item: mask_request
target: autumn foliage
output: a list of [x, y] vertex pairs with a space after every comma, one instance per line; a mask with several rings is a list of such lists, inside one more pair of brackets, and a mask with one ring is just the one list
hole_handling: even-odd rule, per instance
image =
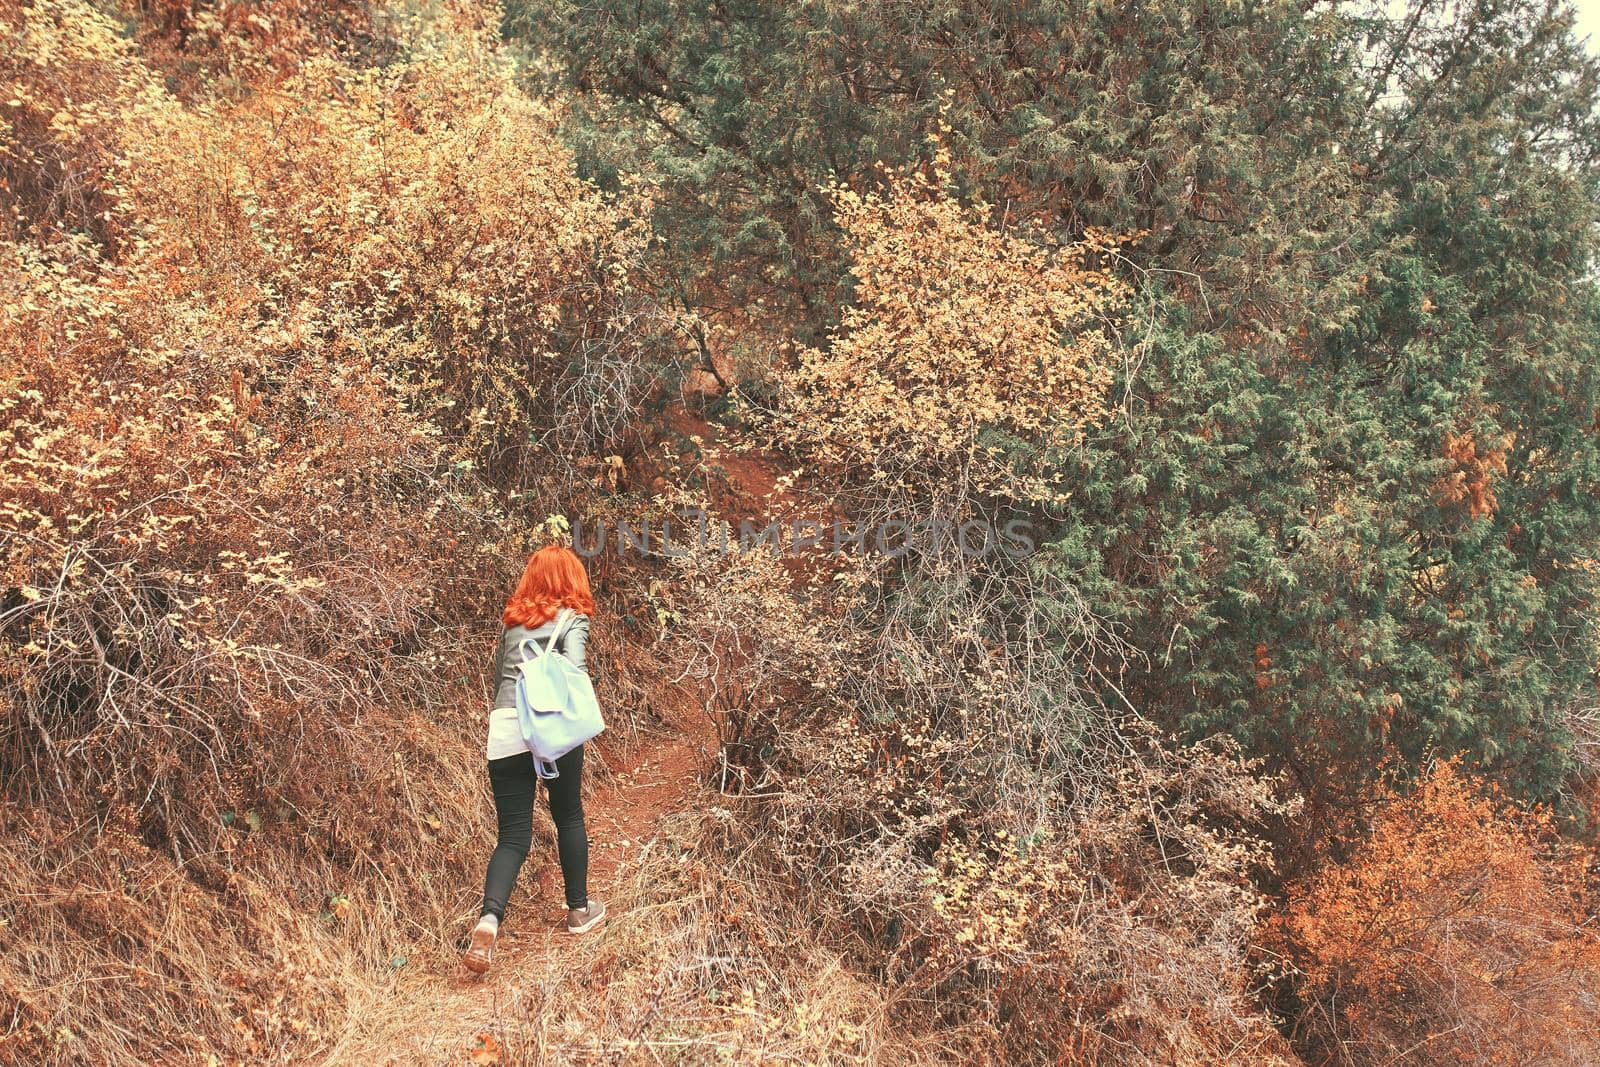
[[1472, 519], [1491, 515], [1497, 506], [1493, 479], [1507, 475], [1507, 450], [1513, 442], [1508, 439], [1496, 445], [1482, 446], [1470, 435], [1446, 434], [1444, 441], [1444, 453], [1455, 469], [1440, 481], [1435, 490], [1443, 503], [1463, 504]]
[[[477, 826], [476, 766], [455, 730], [476, 718], [477, 631], [497, 613], [532, 530], [503, 520], [505, 494], [571, 471], [629, 405], [628, 385], [606, 375], [631, 355], [605, 335], [627, 228], [573, 172], [547, 109], [517, 91], [481, 35], [456, 31], [414, 39], [405, 62], [363, 67], [307, 46], [250, 93], [183, 100], [109, 17], [87, 4], [68, 1], [0, 6], [0, 408], [0, 817], [7, 842], [0, 863], [0, 987], [26, 1049], [106, 1064], [219, 1049], [258, 1060], [326, 1034], [342, 1004], [333, 976], [350, 968], [398, 966], [388, 923], [456, 906], [436, 878], [467, 884]], [[603, 387], [619, 406], [600, 415], [556, 398]]]
[[1600, 987], [1600, 931], [1595, 930], [1589, 854], [1560, 838], [1548, 813], [1521, 807], [1453, 761], [1440, 761], [1413, 788], [1391, 792], [1377, 799], [1369, 832], [1344, 861], [1330, 864], [1293, 890], [1281, 925], [1301, 973], [1301, 988], [1314, 1007], [1302, 1024], [1337, 1055], [1365, 1062], [1406, 1055], [1426, 1045], [1428, 1062], [1582, 1064], [1600, 1055], [1600, 1027], [1593, 992]]
[[1056, 499], [1061, 495], [1035, 469], [1107, 416], [1114, 349], [1111, 328], [1127, 297], [1127, 286], [1103, 265], [1119, 244], [1095, 232], [1076, 245], [1054, 249], [994, 225], [989, 204], [966, 204], [937, 185], [948, 178], [948, 152], [938, 150], [932, 178], [918, 171], [889, 176], [882, 191], [862, 193], [841, 184], [830, 190], [836, 219], [849, 241], [854, 298], [828, 348], [805, 347], [787, 378], [780, 434], [803, 451], [884, 480], [883, 492], [903, 486], [916, 495], [953, 483], [1025, 499]]

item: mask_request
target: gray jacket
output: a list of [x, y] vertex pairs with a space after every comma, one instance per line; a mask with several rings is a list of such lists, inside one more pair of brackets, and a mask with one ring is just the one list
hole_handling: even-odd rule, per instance
[[[495, 657], [493, 673], [495, 692], [493, 708], [516, 707], [515, 688], [520, 666], [524, 660], [522, 640], [533, 637], [542, 647], [554, 631], [557, 620], [552, 619], [537, 627], [527, 628], [519, 625], [505, 628]], [[555, 651], [562, 654], [587, 673], [586, 650], [590, 621], [587, 615], [577, 614], [565, 627]]]

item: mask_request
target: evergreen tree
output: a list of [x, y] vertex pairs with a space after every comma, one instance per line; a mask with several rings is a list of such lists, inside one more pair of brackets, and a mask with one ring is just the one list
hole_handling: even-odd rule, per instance
[[850, 297], [841, 244], [821, 189], [831, 177], [861, 189], [881, 183], [877, 166], [925, 159], [933, 135], [953, 148], [955, 187], [995, 205], [996, 223], [1067, 243], [1092, 226], [1145, 234], [1121, 268], [1137, 287], [1137, 324], [1113, 393], [1120, 408], [1083, 446], [1052, 458], [1073, 502], [1038, 514], [1052, 532], [1039, 563], [1068, 575], [1145, 655], [1121, 686], [1141, 708], [1197, 735], [1224, 728], [1293, 769], [1312, 798], [1334, 800], [1388, 752], [1466, 751], [1535, 797], [1554, 793], [1571, 767], [1564, 709], [1593, 690], [1594, 584], [1585, 563], [1600, 530], [1595, 357], [1600, 311], [1594, 284], [1597, 66], [1572, 40], [1570, 8], [1543, 0], [1422, 0], [1400, 14], [1263, 3], [946, 0], [924, 4], [528, 0], [507, 25], [539, 42], [580, 101], [568, 128], [590, 173], [604, 180], [635, 171], [657, 181], [662, 288], [724, 336], [725, 359], [776, 352], [784, 339], [822, 345]]

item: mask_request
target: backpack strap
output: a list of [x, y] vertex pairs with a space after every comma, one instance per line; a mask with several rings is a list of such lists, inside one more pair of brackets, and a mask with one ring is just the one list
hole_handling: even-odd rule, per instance
[[545, 649], [546, 653], [555, 651], [561, 638], [576, 614], [569, 609], [563, 607], [558, 609], [556, 626], [549, 637]]
[[[576, 614], [564, 607], [557, 610], [557, 624], [544, 645], [540, 645], [536, 638], [528, 637], [522, 639], [520, 645], [525, 659], [531, 659], [555, 651], [562, 634]], [[528, 650], [530, 647], [538, 651], [530, 655]]]

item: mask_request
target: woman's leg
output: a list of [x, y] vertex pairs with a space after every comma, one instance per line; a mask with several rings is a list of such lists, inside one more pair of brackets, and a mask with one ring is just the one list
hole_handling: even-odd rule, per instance
[[488, 762], [498, 822], [498, 840], [486, 872], [482, 912], [503, 919], [510, 893], [531, 846], [532, 836], [532, 813], [537, 782], [530, 753], [525, 752]]
[[551, 816], [556, 828], [559, 858], [565, 885], [566, 902], [569, 909], [584, 909], [588, 903], [587, 882], [588, 841], [582, 805], [581, 784], [583, 749], [582, 744], [555, 762], [559, 777], [545, 781]]

